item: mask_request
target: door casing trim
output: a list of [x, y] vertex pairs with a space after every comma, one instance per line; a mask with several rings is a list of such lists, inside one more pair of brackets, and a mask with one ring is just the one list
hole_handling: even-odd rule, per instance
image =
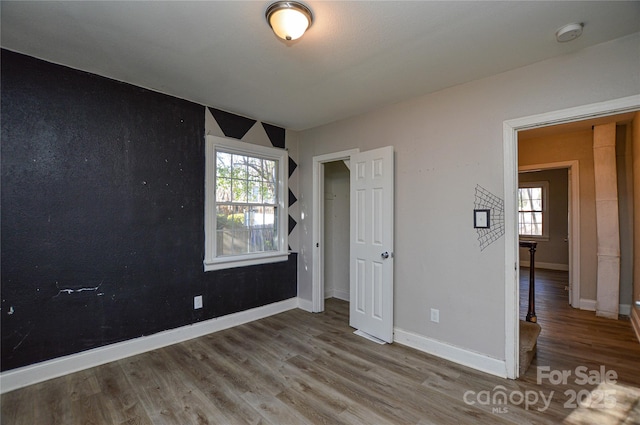
[[330, 162], [345, 160], [350, 160], [352, 155], [361, 151], [358, 149], [352, 149], [343, 151], [315, 156], [313, 158], [313, 185], [312, 200], [313, 204], [312, 209], [312, 254], [312, 312], [316, 313], [324, 311], [324, 292], [325, 288], [324, 281], [324, 185], [324, 164]]

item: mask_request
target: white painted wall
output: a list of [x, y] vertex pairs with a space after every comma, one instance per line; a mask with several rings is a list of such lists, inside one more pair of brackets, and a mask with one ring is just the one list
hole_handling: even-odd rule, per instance
[[[474, 193], [477, 184], [504, 199], [503, 121], [628, 96], [640, 93], [640, 33], [630, 36], [583, 50], [576, 54], [563, 56], [409, 100], [353, 118], [301, 132], [299, 149], [301, 194], [312, 194], [312, 156], [356, 148], [366, 150], [389, 145], [395, 146], [396, 155], [395, 272], [395, 326], [414, 334], [497, 359], [505, 359], [505, 241], [503, 237], [481, 251], [473, 224]], [[303, 213], [299, 273], [299, 297], [311, 301], [312, 277], [311, 197], [304, 196], [299, 207]], [[440, 323], [436, 324], [429, 320], [429, 308], [440, 309]]]

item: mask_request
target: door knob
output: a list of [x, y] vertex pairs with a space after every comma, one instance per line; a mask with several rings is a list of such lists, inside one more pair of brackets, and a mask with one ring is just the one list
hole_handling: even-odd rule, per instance
[[381, 256], [384, 260], [385, 259], [389, 258], [389, 253], [385, 251], [385, 253], [384, 251], [381, 255]]

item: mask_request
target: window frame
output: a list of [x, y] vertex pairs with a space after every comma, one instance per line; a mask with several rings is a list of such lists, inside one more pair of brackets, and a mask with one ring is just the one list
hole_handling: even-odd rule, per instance
[[[209, 271], [284, 261], [288, 260], [288, 204], [287, 200], [288, 190], [288, 154], [286, 149], [256, 145], [236, 140], [207, 134], [205, 142], [205, 239], [204, 271]], [[277, 232], [278, 250], [263, 252], [221, 256], [217, 256], [217, 226], [216, 219], [217, 215], [216, 190], [216, 155], [218, 151], [277, 161]]]
[[518, 195], [516, 199], [519, 200], [519, 190], [525, 188], [542, 188], [542, 208], [541, 212], [542, 216], [542, 235], [532, 235], [520, 234], [520, 208], [518, 208], [518, 233], [519, 239], [542, 241], [549, 241], [549, 216], [548, 212], [549, 196], [549, 181], [533, 181], [531, 182], [519, 182], [518, 187]]

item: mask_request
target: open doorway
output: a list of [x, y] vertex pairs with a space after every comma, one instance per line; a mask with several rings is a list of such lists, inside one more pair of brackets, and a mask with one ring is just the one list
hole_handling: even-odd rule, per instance
[[350, 171], [345, 160], [324, 163], [324, 217], [323, 221], [324, 233], [324, 247], [323, 251], [324, 265], [324, 298], [336, 298], [348, 302], [350, 295], [349, 269], [350, 249], [350, 218], [349, 214], [350, 208]]
[[[536, 243], [535, 264], [535, 284], [521, 278], [521, 287], [528, 291], [534, 288], [535, 320], [546, 332], [536, 351], [546, 353], [558, 344], [552, 337], [555, 326], [561, 319], [578, 324], [585, 319], [566, 310], [567, 301], [574, 308], [590, 311], [591, 316], [602, 315], [597, 307], [602, 295], [601, 249], [603, 235], [595, 230], [602, 227], [605, 219], [617, 228], [615, 236], [631, 234], [630, 223], [623, 221], [622, 207], [633, 197], [626, 192], [624, 182], [632, 167], [623, 167], [632, 156], [624, 149], [627, 140], [621, 136], [611, 141], [622, 150], [606, 172], [597, 167], [596, 135], [598, 126], [616, 124], [612, 127], [623, 137], [626, 133], [626, 124], [631, 118], [629, 113], [524, 131], [518, 134], [518, 197], [519, 201], [518, 224], [520, 240], [527, 239]], [[610, 173], [619, 180], [615, 189], [616, 211], [615, 217], [602, 213], [598, 203], [602, 195], [597, 189], [598, 185], [610, 178]], [[618, 304], [618, 293], [623, 294], [624, 279], [606, 279], [609, 290], [615, 290], [616, 304]], [[533, 272], [528, 263], [528, 253], [521, 248], [520, 253], [521, 274], [529, 274]], [[532, 305], [530, 301], [520, 305], [520, 318], [529, 318]], [[628, 262], [631, 250], [621, 250], [618, 245], [618, 258]], [[520, 343], [527, 347], [536, 342], [529, 342], [520, 335]], [[589, 336], [579, 330], [574, 336], [581, 338]], [[581, 278], [575, 279], [575, 271], [582, 269]], [[569, 241], [573, 246], [573, 255], [569, 255]], [[527, 294], [520, 293], [521, 301]], [[620, 297], [619, 305], [626, 304]], [[607, 345], [612, 341], [599, 341]], [[547, 356], [547, 361], [556, 360]], [[577, 214], [570, 214], [573, 209]], [[576, 226], [569, 226], [572, 221]]]
[[[312, 312], [324, 312], [324, 301], [327, 296], [349, 297], [349, 237], [350, 233], [349, 210], [350, 175], [348, 164], [352, 155], [360, 151], [356, 149], [317, 156], [313, 157], [313, 232], [314, 246], [313, 259]], [[341, 219], [325, 218], [333, 213], [343, 214], [345, 209], [343, 203], [343, 190], [347, 190], [346, 223]], [[327, 236], [331, 237], [336, 234], [341, 229], [346, 234], [338, 236], [338, 241], [343, 241], [346, 236], [346, 244], [339, 247], [339, 252], [332, 251], [333, 246], [337, 246], [337, 241], [327, 240]], [[335, 284], [333, 279], [343, 280], [344, 276], [343, 260], [347, 263], [346, 276], [346, 294], [342, 283]], [[346, 248], [346, 256], [338, 259], [336, 254], [343, 254]], [[332, 197], [332, 193], [337, 196], [328, 202], [326, 197]], [[327, 284], [327, 272], [331, 277], [332, 281]], [[329, 213], [327, 215], [327, 203], [329, 203]], [[332, 265], [337, 265], [338, 269], [334, 270]], [[330, 259], [327, 267], [327, 255]], [[326, 230], [328, 224], [330, 228]]]
[[[519, 287], [519, 251], [517, 195], [518, 191], [518, 136], [523, 131], [560, 124], [565, 124], [609, 117], [613, 115], [629, 113], [640, 109], [640, 98], [635, 96], [536, 115], [504, 122], [504, 149], [505, 221], [505, 326], [506, 333], [505, 346], [505, 357], [506, 375], [510, 378], [517, 378], [519, 374], [519, 301], [520, 296]], [[586, 266], [583, 261], [582, 267]]]
[[[595, 311], [601, 289], [598, 263], [602, 235], [596, 232], [606, 218], [609, 223], [609, 215], [598, 211], [597, 204], [603, 195], [596, 191], [598, 184], [610, 178], [606, 175], [596, 171], [594, 152], [594, 127], [613, 122], [616, 134], [615, 147], [616, 156], [612, 163], [616, 208], [615, 220], [619, 244], [617, 249], [620, 263], [620, 274], [614, 289], [619, 294], [620, 314], [628, 315], [631, 302], [631, 275], [632, 253], [631, 246], [632, 222], [632, 157], [628, 132], [633, 114], [625, 113], [523, 131], [518, 134], [518, 165], [519, 193], [523, 191], [521, 185], [545, 186], [543, 210], [538, 214], [545, 219], [540, 234], [529, 237], [537, 242], [536, 263], [538, 269], [569, 270], [569, 303], [576, 308]], [[520, 265], [526, 265], [526, 253], [520, 250]], [[567, 262], [561, 254], [568, 246], [570, 253]], [[563, 176], [568, 167], [569, 182]], [[564, 228], [568, 214], [569, 228]], [[570, 199], [567, 203], [567, 191]]]
[[[580, 197], [579, 160], [569, 161], [519, 165], [518, 184], [519, 196], [523, 191], [527, 194], [528, 188], [537, 189], [541, 196], [542, 208], [538, 214], [542, 219], [538, 228], [532, 230], [520, 225], [523, 213], [519, 213], [519, 240], [534, 240], [537, 244], [535, 262], [537, 268], [567, 272], [564, 288], [567, 303], [579, 309], [580, 293]], [[527, 249], [519, 248], [519, 267], [530, 267], [530, 254]], [[526, 152], [527, 148], [519, 150]]]

